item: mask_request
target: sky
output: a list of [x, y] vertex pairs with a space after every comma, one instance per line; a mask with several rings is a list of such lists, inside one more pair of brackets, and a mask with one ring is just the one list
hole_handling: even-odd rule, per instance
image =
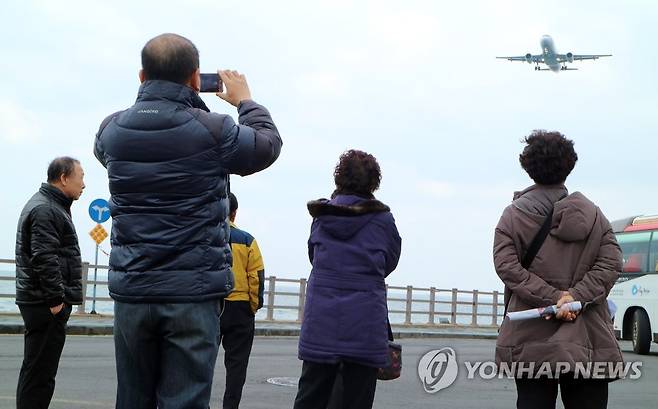
[[[341, 152], [354, 147], [374, 154], [384, 173], [377, 197], [391, 207], [404, 243], [399, 267], [388, 279], [389, 284], [425, 287], [496, 290], [503, 287], [492, 266], [493, 231], [503, 209], [511, 202], [513, 192], [533, 184], [517, 163], [523, 138], [534, 129], [558, 130], [574, 140], [579, 160], [566, 186], [591, 198], [611, 220], [639, 214], [658, 214], [658, 194], [652, 169], [658, 150], [658, 50], [654, 44], [658, 34], [658, 3], [651, 1], [413, 1], [260, 1], [240, 2], [191, 0], [184, 3], [169, 1], [3, 1], [0, 10], [0, 146], [3, 158], [0, 167], [5, 180], [0, 199], [0, 258], [14, 258], [16, 224], [22, 207], [45, 179], [47, 165], [55, 156], [70, 155], [79, 159], [85, 171], [87, 189], [72, 209], [84, 260], [93, 262], [95, 245], [88, 233], [95, 225], [86, 210], [93, 199], [109, 197], [106, 171], [92, 155], [93, 139], [104, 116], [132, 105], [137, 94], [141, 49], [148, 39], [168, 31], [189, 37], [199, 48], [202, 73], [227, 68], [245, 73], [255, 100], [270, 109], [285, 144], [280, 157], [270, 169], [249, 177], [232, 176], [232, 188], [240, 202], [237, 224], [257, 237], [266, 265], [266, 275], [298, 279], [310, 273], [306, 244], [311, 220], [305, 202], [332, 194], [334, 167]], [[557, 73], [534, 71], [532, 65], [494, 59], [498, 55], [538, 54], [543, 34], [551, 34], [558, 52], [614, 54], [611, 58], [573, 64], [580, 70]], [[209, 93], [202, 97], [212, 111], [237, 116], [236, 109]], [[110, 252], [109, 238], [100, 247]], [[103, 253], [98, 262], [108, 263]]]

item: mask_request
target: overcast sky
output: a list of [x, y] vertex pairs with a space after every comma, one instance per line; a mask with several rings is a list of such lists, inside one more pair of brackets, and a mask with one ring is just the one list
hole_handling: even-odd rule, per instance
[[[391, 284], [486, 290], [503, 288], [491, 265], [493, 229], [513, 193], [532, 183], [519, 166], [520, 140], [535, 128], [558, 130], [574, 140], [580, 159], [566, 186], [592, 198], [610, 219], [658, 212], [658, 196], [653, 168], [658, 150], [658, 48], [658, 4], [653, 1], [459, 1], [266, 1], [232, 2], [212, 0], [179, 2], [11, 1], [0, 4], [1, 61], [0, 66], [0, 143], [5, 184], [0, 200], [0, 258], [14, 258], [15, 227], [22, 206], [45, 179], [47, 163], [56, 156], [71, 155], [80, 159], [86, 173], [87, 190], [72, 210], [85, 261], [93, 261], [94, 244], [87, 233], [95, 226], [86, 211], [93, 198], [109, 198], [106, 171], [92, 155], [93, 138], [103, 117], [131, 105], [136, 97], [141, 48], [147, 40], [166, 31], [188, 36], [200, 49], [202, 73], [230, 67], [246, 74], [255, 100], [269, 108], [285, 142], [281, 156], [270, 169], [248, 178], [232, 177], [232, 187], [241, 202], [237, 223], [258, 238], [269, 274], [293, 279], [309, 276], [306, 243], [311, 220], [305, 202], [332, 194], [332, 171], [340, 153], [349, 148], [363, 149], [378, 157], [384, 176], [378, 198], [391, 206], [404, 242], [400, 266], [389, 278]], [[537, 54], [541, 35], [552, 34], [558, 52], [579, 54], [612, 53], [612, 58], [574, 64], [580, 71], [536, 73], [530, 64], [495, 60], [495, 55]], [[203, 97], [211, 110], [237, 116], [234, 108], [210, 94]], [[109, 239], [101, 247], [109, 252]]]

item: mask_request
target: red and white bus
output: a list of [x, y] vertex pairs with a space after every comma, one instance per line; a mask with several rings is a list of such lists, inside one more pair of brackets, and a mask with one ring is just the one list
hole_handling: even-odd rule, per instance
[[609, 297], [617, 306], [617, 312], [615, 316], [614, 327], [617, 337], [626, 340], [632, 340], [634, 351], [639, 354], [649, 354], [651, 342], [658, 342], [658, 215], [633, 217], [613, 222], [612, 226], [623, 253], [623, 267], [618, 281], [611, 291]]

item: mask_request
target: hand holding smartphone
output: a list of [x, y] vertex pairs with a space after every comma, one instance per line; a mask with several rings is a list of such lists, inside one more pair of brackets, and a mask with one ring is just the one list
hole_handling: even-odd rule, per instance
[[240, 103], [247, 100], [251, 100], [251, 95], [245, 76], [236, 71], [228, 70], [218, 71], [222, 81], [226, 88], [226, 92], [217, 92], [216, 95], [227, 102], [236, 107], [238, 107]]

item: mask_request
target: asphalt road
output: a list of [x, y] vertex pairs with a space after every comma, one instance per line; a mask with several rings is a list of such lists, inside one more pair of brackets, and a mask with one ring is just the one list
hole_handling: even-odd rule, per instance
[[[403, 376], [397, 380], [378, 383], [374, 408], [378, 409], [397, 408], [413, 409], [418, 408], [514, 408], [516, 395], [514, 381], [497, 379], [487, 380], [480, 379], [468, 380], [463, 361], [486, 361], [492, 358], [495, 340], [445, 339], [402, 339], [403, 351]], [[116, 389], [116, 381], [112, 338], [105, 336], [68, 336], [60, 366], [51, 409], [74, 409], [113, 408]], [[268, 379], [278, 377], [299, 377], [301, 362], [296, 359], [297, 337], [256, 337], [241, 407], [247, 409], [266, 409], [291, 408], [296, 392], [296, 386], [281, 386], [268, 383]], [[610, 384], [610, 408], [638, 409], [658, 407], [658, 352], [653, 352], [649, 357], [632, 354], [629, 342], [622, 342], [622, 348], [626, 361], [642, 361], [642, 376], [636, 380], [622, 380]], [[451, 386], [434, 394], [429, 394], [424, 391], [417, 374], [417, 363], [427, 351], [451, 346], [456, 352], [460, 371], [456, 382]], [[22, 359], [22, 336], [4, 334], [0, 339], [0, 408], [14, 408], [16, 380]], [[221, 398], [223, 391], [223, 354], [218, 358], [211, 404], [211, 408], [221, 408]], [[657, 351], [655, 343], [652, 348]]]

